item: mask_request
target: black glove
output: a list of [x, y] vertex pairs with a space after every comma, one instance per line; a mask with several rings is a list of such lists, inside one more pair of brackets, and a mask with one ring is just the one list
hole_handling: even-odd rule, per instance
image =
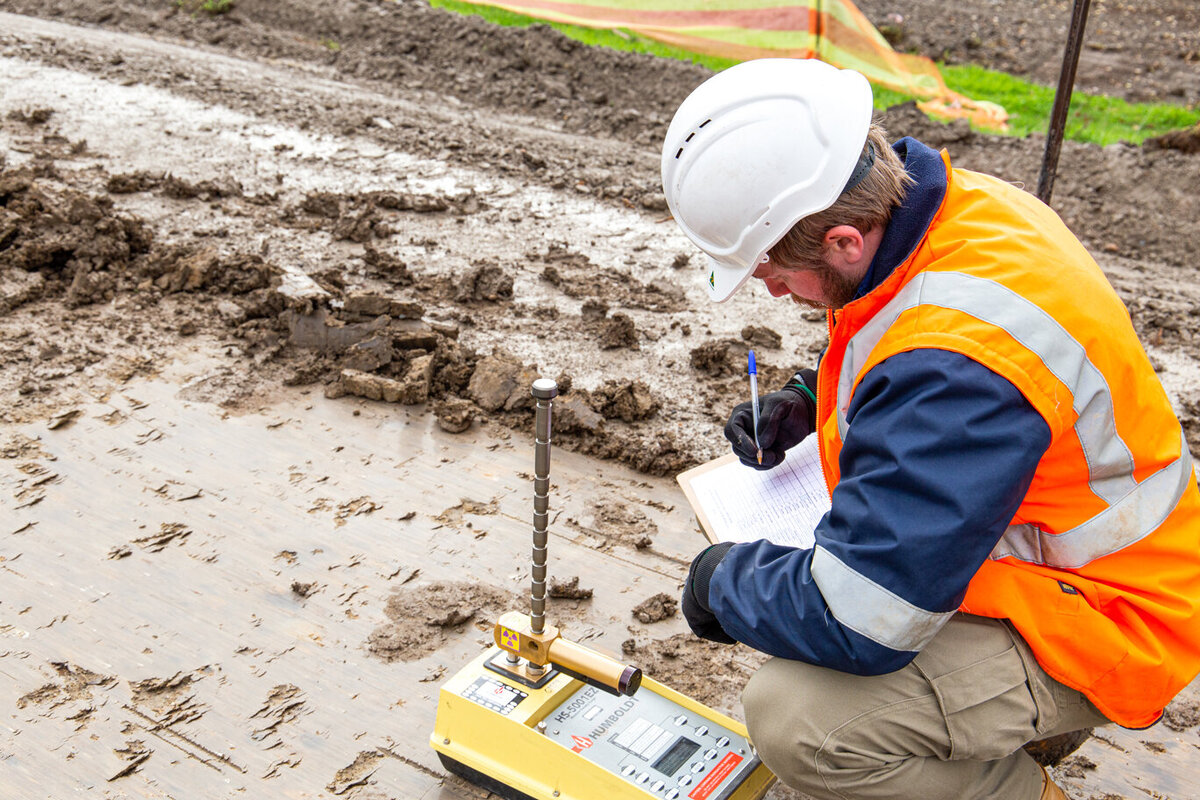
[[725, 644], [735, 644], [736, 640], [726, 633], [715, 616], [710, 610], [708, 604], [709, 585], [713, 572], [733, 543], [723, 542], [708, 547], [695, 557], [691, 565], [682, 591], [681, 606], [684, 617], [692, 631], [698, 637]]
[[749, 400], [734, 407], [724, 430], [725, 437], [731, 442], [733, 450], [743, 464], [762, 470], [773, 468], [783, 461], [787, 450], [795, 446], [814, 431], [816, 410], [815, 396], [816, 372], [811, 369], [805, 369], [793, 376], [792, 380], [782, 390], [759, 397], [760, 410], [758, 432], [758, 440], [762, 450], [762, 464], [758, 463], [754, 435], [752, 406]]

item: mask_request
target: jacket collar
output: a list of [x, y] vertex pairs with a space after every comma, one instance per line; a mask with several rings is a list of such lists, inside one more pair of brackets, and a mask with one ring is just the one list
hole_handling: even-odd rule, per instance
[[938, 152], [910, 137], [903, 137], [892, 146], [903, 163], [906, 171], [917, 182], [909, 188], [904, 203], [894, 209], [877, 252], [855, 295], [855, 299], [862, 297], [880, 285], [897, 267], [908, 259], [922, 240], [941, 205], [947, 189], [946, 166]]

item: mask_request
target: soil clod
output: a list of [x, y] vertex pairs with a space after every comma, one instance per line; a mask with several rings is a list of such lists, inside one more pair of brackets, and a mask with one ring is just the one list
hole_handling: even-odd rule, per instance
[[643, 623], [647, 624], [660, 621], [674, 616], [678, 607], [678, 601], [673, 597], [665, 593], [657, 593], [636, 606], [632, 612], [634, 617]]

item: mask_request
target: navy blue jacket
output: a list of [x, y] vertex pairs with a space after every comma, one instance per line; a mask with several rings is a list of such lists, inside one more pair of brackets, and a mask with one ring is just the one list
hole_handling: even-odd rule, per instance
[[[921, 349], [894, 355], [867, 372], [854, 393], [840, 459], [841, 479], [832, 494], [832, 508], [815, 529], [817, 543], [852, 569], [916, 607], [935, 613], [953, 611], [962, 602], [968, 582], [992, 550], [1017, 510], [1050, 441], [1049, 427], [1012, 383], [964, 355], [936, 349]], [[724, 630], [737, 640], [766, 653], [857, 674], [882, 674], [905, 666], [916, 653], [891, 649], [841, 625], [833, 616], [811, 574], [812, 550], [778, 546], [765, 541], [733, 545], [712, 572], [707, 601]], [[947, 191], [944, 164], [937, 152], [909, 137], [892, 146], [916, 181], [903, 205], [895, 210], [857, 296], [864, 296], [881, 283], [917, 248]]]

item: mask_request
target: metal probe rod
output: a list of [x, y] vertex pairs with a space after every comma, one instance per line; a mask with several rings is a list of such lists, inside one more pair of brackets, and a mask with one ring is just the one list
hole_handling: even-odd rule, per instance
[[536, 399], [534, 500], [531, 602], [531, 631], [538, 635], [544, 632], [546, 583], [546, 562], [548, 538], [548, 507], [552, 404], [558, 392], [557, 384], [553, 379], [539, 378], [532, 383], [532, 395]]
[[1044, 203], [1049, 205], [1057, 170], [1058, 161], [1083, 38], [1090, 4], [1090, 0], [1075, 0], [1061, 69], [1049, 126], [1036, 196]]
[[552, 404], [559, 391], [553, 379], [539, 378], [532, 383], [532, 394], [536, 401], [534, 502], [531, 588], [531, 612], [526, 630], [525, 617], [519, 612], [508, 612], [497, 621], [493, 634], [495, 643], [505, 654], [507, 669], [514, 673], [524, 672], [524, 677], [542, 679], [551, 664], [563, 673], [593, 686], [618, 695], [629, 696], [638, 690], [643, 676], [640, 669], [616, 661], [610, 657], [562, 638], [557, 627], [545, 625], [546, 569], [548, 537], [548, 507]]

